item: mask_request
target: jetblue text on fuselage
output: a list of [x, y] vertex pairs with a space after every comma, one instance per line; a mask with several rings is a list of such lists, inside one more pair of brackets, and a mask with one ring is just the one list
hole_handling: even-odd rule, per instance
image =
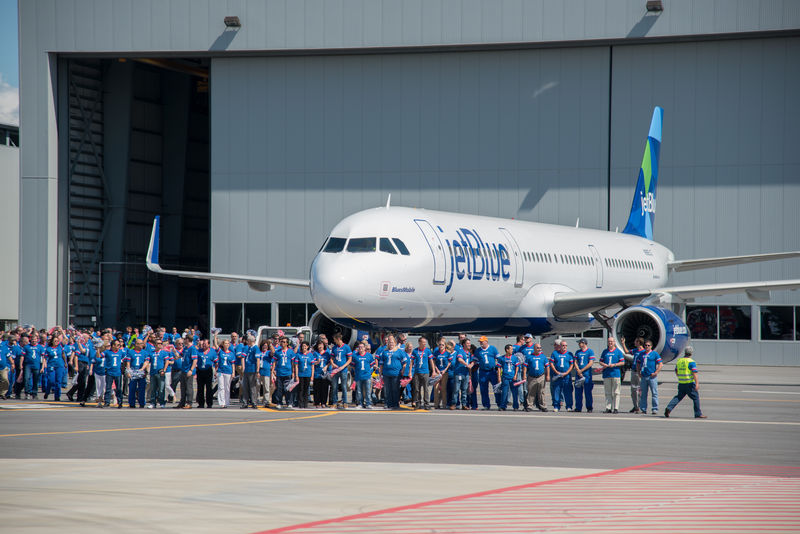
[[[445, 289], [445, 294], [450, 291], [455, 279], [498, 281], [507, 282], [510, 277], [510, 257], [506, 246], [501, 243], [493, 243], [485, 242], [475, 229], [461, 228], [455, 231], [456, 237], [451, 240], [445, 239], [450, 259], [450, 276]], [[440, 226], [439, 231], [444, 233]]]

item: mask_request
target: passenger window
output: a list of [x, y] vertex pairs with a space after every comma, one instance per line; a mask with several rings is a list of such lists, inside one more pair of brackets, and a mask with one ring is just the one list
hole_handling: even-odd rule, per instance
[[380, 238], [379, 243], [379, 249], [380, 251], [396, 255], [397, 253], [395, 249], [388, 238]]
[[351, 238], [347, 245], [347, 251], [353, 253], [361, 253], [376, 252], [376, 237], [368, 237], [366, 238]]
[[330, 237], [328, 241], [324, 248], [323, 252], [330, 253], [336, 253], [341, 252], [344, 248], [346, 240], [345, 238]]
[[392, 240], [395, 245], [399, 251], [402, 255], [410, 255], [409, 251], [405, 245], [400, 239], [396, 238], [392, 238]]

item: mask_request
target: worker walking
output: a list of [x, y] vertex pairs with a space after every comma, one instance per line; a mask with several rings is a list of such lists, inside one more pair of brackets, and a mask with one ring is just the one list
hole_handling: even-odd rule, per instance
[[677, 360], [675, 370], [678, 380], [678, 393], [670, 402], [664, 412], [664, 417], [669, 417], [671, 412], [684, 397], [688, 395], [693, 401], [694, 412], [695, 418], [705, 419], [708, 416], [703, 415], [700, 407], [698, 371], [695, 361], [691, 357], [693, 354], [693, 347], [687, 346], [684, 351], [684, 355]]

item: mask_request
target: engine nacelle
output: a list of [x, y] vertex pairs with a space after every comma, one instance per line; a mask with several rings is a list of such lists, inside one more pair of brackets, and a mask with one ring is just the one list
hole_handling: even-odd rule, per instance
[[614, 325], [615, 336], [618, 340], [625, 337], [627, 348], [632, 348], [635, 338], [650, 339], [653, 343], [653, 350], [659, 353], [664, 363], [671, 361], [680, 355], [689, 342], [689, 330], [683, 321], [670, 310], [653, 306], [634, 306], [624, 310], [617, 315]]
[[321, 334], [325, 334], [329, 342], [333, 343], [333, 335], [336, 333], [341, 333], [343, 342], [352, 346], [356, 341], [360, 339], [365, 335], [370, 335], [370, 332], [350, 328], [339, 324], [333, 321], [318, 310], [311, 317], [309, 321], [309, 326], [312, 332], [312, 336], [314, 340]]

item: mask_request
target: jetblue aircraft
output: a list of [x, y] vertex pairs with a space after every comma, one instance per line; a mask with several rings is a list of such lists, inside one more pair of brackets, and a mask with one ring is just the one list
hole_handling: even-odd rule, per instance
[[668, 286], [668, 273], [798, 257], [800, 252], [793, 252], [677, 261], [671, 251], [653, 240], [663, 109], [655, 107], [628, 222], [622, 233], [505, 219], [387, 205], [354, 213], [337, 224], [313, 261], [308, 279], [164, 270], [158, 264], [159, 217], [155, 218], [146, 266], [157, 273], [204, 279], [248, 282], [254, 289], [269, 290], [275, 285], [308, 287], [319, 311], [312, 319], [312, 331], [327, 331], [338, 325], [357, 331], [398, 330], [419, 333], [489, 333], [507, 335], [530, 332], [536, 335], [576, 333], [604, 326], [630, 344], [636, 336], [650, 338], [665, 362], [676, 358], [689, 341], [689, 331], [681, 318], [682, 304], [694, 298], [744, 292], [753, 300], [767, 301], [771, 290], [798, 289], [800, 280], [680, 286]]

